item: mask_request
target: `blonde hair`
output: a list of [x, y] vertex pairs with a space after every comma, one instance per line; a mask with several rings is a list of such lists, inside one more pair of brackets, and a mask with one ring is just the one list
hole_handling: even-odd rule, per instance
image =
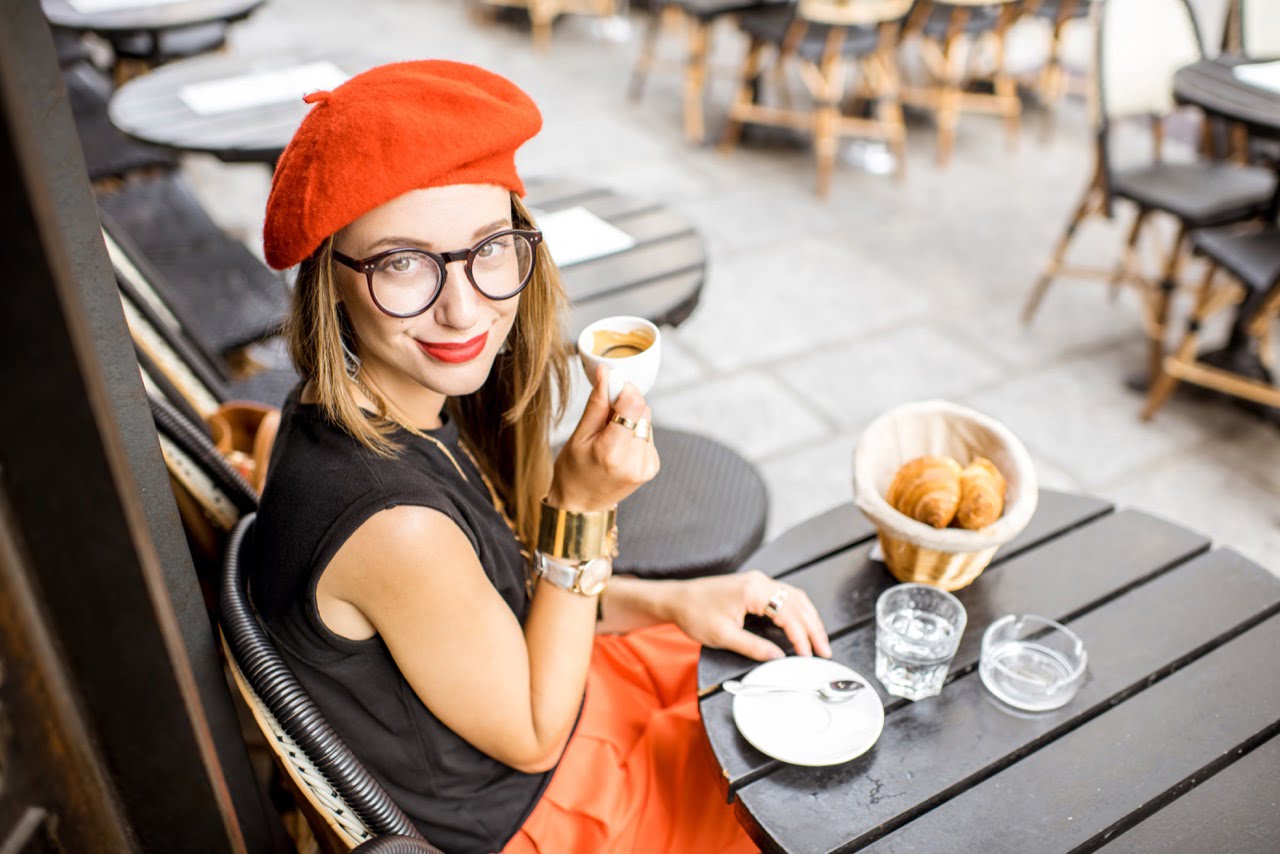
[[[551, 481], [550, 433], [552, 421], [563, 414], [568, 396], [568, 356], [562, 323], [566, 300], [557, 269], [544, 247], [536, 253], [532, 279], [522, 293], [505, 352], [498, 355], [483, 386], [472, 394], [448, 399], [446, 407], [484, 474], [489, 478], [503, 503], [512, 510], [517, 534], [527, 543], [535, 543], [541, 501]], [[372, 419], [358, 404], [345, 368], [344, 345], [355, 351], [355, 336], [340, 306], [330, 237], [300, 265], [285, 333], [292, 360], [303, 379], [310, 382], [317, 403], [324, 415], [372, 453], [388, 458], [396, 456], [402, 447], [393, 435], [398, 429], [415, 430], [395, 419], [388, 401], [374, 389], [362, 388], [379, 410]], [[510, 194], [515, 228], [535, 228], [531, 215], [516, 193]]]

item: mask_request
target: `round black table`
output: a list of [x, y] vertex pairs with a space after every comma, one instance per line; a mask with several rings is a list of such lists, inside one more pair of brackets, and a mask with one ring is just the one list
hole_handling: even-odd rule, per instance
[[689, 219], [654, 199], [623, 194], [583, 181], [547, 178], [526, 180], [526, 204], [541, 211], [552, 212], [580, 206], [632, 237], [634, 245], [622, 251], [561, 268], [561, 278], [571, 305], [568, 333], [570, 342], [575, 342], [581, 330], [594, 321], [616, 315], [641, 316], [658, 325], [679, 326], [698, 305], [706, 275], [707, 257], [705, 240]]
[[264, 0], [174, 0], [170, 2], [129, 5], [98, 11], [81, 11], [69, 0], [41, 0], [42, 9], [47, 19], [55, 26], [73, 30], [103, 33], [146, 32], [153, 33], [217, 22], [232, 22], [245, 18], [264, 2]]
[[[1280, 838], [1280, 775], [1280, 672], [1273, 660], [1280, 639], [1280, 578], [1193, 531], [1133, 509], [1118, 510], [1100, 499], [1044, 490], [1030, 524], [970, 586], [956, 593], [968, 611], [968, 624], [942, 694], [913, 703], [884, 694], [875, 678], [875, 599], [896, 582], [883, 566], [869, 559], [875, 531], [851, 503], [801, 524], [760, 550], [745, 563], [807, 591], [832, 635], [833, 658], [869, 678], [883, 701], [887, 719], [878, 743], [861, 757], [840, 765], [813, 768], [782, 764], [753, 749], [737, 731], [722, 681], [742, 676], [754, 663], [732, 653], [705, 649], [699, 664], [700, 712], [728, 797], [756, 842], [767, 851], [979, 851], [1158, 850], [1174, 838], [1185, 851], [1263, 850], [1258, 841]], [[977, 669], [983, 630], [1007, 613], [1034, 613], [1064, 622], [1082, 637], [1089, 657], [1086, 680], [1075, 698], [1060, 710], [1030, 715], [1001, 705], [983, 686]], [[755, 625], [788, 650], [780, 632]]]
[[[1208, 115], [1243, 125], [1251, 136], [1280, 140], [1280, 92], [1254, 86], [1241, 81], [1234, 73], [1234, 67], [1244, 63], [1270, 61], [1223, 56], [1198, 62], [1176, 71], [1173, 83], [1175, 101], [1181, 104], [1199, 107]], [[1227, 344], [1218, 350], [1202, 354], [1199, 359], [1207, 364], [1268, 383], [1272, 382], [1272, 377], [1259, 355], [1251, 349], [1246, 327], [1255, 310], [1265, 302], [1267, 293], [1251, 293], [1237, 309]], [[1268, 218], [1274, 220], [1280, 213], [1280, 162], [1276, 162], [1277, 180]]]
[[279, 71], [315, 62], [330, 62], [350, 77], [385, 60], [363, 53], [280, 53], [267, 56], [249, 57], [226, 55], [205, 56], [172, 63], [124, 84], [112, 98], [108, 109], [111, 120], [121, 131], [142, 141], [179, 150], [210, 153], [227, 162], [260, 162], [273, 165], [310, 108], [300, 97], [259, 106], [202, 115], [191, 109], [179, 96], [185, 86], [240, 77], [253, 73]]

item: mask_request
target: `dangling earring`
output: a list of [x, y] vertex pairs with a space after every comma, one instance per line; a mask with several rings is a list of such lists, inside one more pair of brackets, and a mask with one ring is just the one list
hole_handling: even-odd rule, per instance
[[341, 343], [345, 371], [349, 379], [354, 382], [357, 380], [361, 367], [361, 360], [350, 348], [343, 337]]
[[504, 340], [498, 352], [498, 355], [503, 356], [508, 355], [511, 351], [510, 343], [508, 339], [504, 339]]

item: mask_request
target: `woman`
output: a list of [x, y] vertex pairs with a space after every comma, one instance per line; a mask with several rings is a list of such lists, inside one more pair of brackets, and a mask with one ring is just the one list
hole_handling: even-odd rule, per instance
[[752, 851], [718, 790], [715, 764], [699, 733], [694, 674], [699, 642], [724, 647], [761, 660], [782, 656], [779, 647], [742, 629], [746, 613], [771, 614], [800, 654], [831, 654], [817, 612], [802, 593], [756, 573], [683, 582], [611, 578], [613, 507], [659, 471], [645, 400], [629, 385], [611, 407], [602, 370], [575, 431], [552, 465], [547, 432], [568, 384], [558, 277], [522, 199], [513, 154], [542, 124], [536, 106], [511, 82], [472, 66], [436, 61], [384, 65], [306, 100], [315, 104], [277, 166], [263, 230], [267, 260], [278, 269], [300, 264], [287, 338], [303, 383], [285, 408], [256, 527], [251, 583], [255, 602], [283, 653], [332, 725], [433, 843], [450, 851]]

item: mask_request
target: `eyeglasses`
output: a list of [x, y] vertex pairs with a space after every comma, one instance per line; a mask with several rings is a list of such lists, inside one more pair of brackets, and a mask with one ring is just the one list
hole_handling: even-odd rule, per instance
[[512, 298], [521, 292], [532, 278], [536, 250], [543, 239], [541, 231], [512, 229], [493, 234], [470, 248], [441, 253], [418, 249], [396, 248], [357, 260], [336, 251], [332, 253], [336, 261], [366, 276], [371, 297], [378, 308], [387, 315], [400, 318], [414, 317], [428, 310], [442, 292], [447, 276], [449, 263], [463, 261], [466, 276], [477, 291], [488, 299], [497, 301]]

